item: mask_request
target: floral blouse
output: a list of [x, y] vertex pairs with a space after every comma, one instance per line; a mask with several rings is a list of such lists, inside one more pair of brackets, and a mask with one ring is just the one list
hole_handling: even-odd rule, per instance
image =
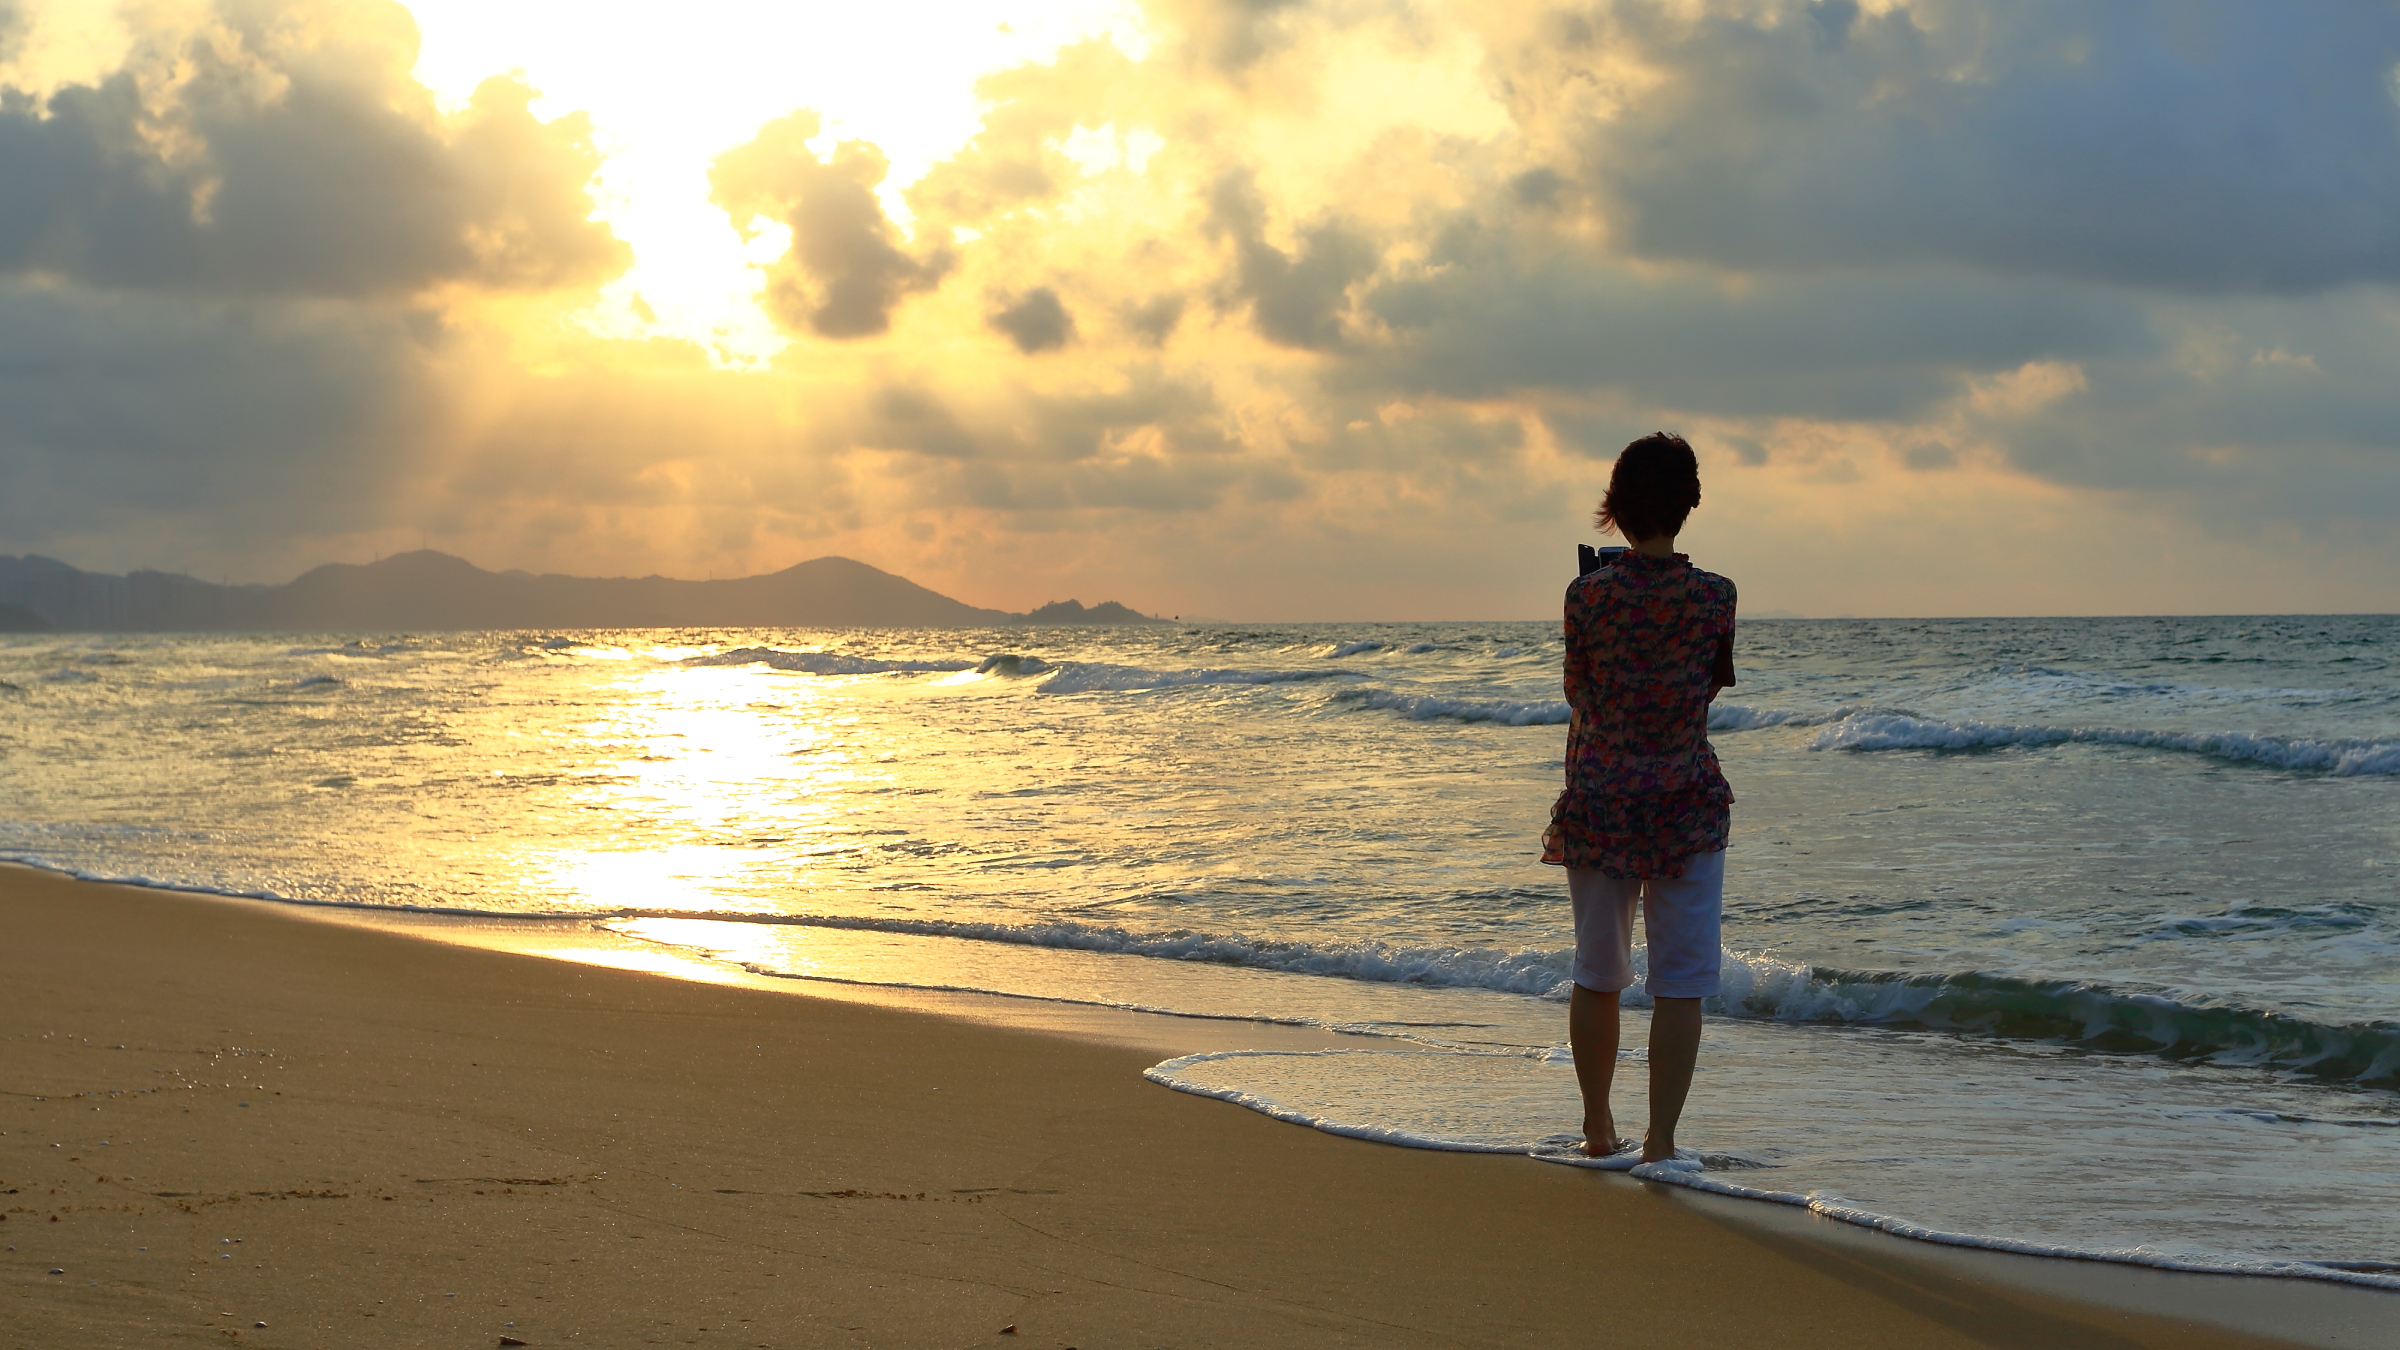
[[1733, 683], [1732, 653], [1737, 591], [1732, 581], [1692, 566], [1685, 554], [1661, 558], [1629, 552], [1568, 586], [1565, 607], [1565, 691], [1571, 710], [1564, 786], [1544, 837], [1543, 862], [1628, 878], [1678, 878], [1687, 856], [1726, 848], [1733, 797], [1706, 736], [1711, 685]]

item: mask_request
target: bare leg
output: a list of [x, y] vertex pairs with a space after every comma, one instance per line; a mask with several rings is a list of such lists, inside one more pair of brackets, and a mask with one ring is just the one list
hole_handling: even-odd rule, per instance
[[[1675, 1156], [1675, 1131], [1691, 1084], [1702, 1028], [1701, 999], [1660, 997], [1654, 1000], [1649, 1054], [1651, 1123], [1643, 1147], [1643, 1162], [1655, 1162]], [[1580, 1073], [1582, 1058], [1579, 1051], [1576, 1059]]]
[[1615, 1151], [1622, 1142], [1616, 1132], [1610, 1105], [1610, 1093], [1620, 1040], [1619, 993], [1595, 991], [1578, 984], [1572, 987], [1570, 1006], [1570, 1044], [1585, 1110], [1585, 1150], [1589, 1156], [1604, 1156]]

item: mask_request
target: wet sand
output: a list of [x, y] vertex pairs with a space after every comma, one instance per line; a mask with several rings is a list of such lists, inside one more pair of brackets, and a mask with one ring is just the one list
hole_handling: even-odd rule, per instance
[[[506, 1336], [534, 1346], [1448, 1346], [2235, 1347], [2282, 1343], [1979, 1277], [1972, 1262], [1910, 1254], [1896, 1240], [1819, 1242], [1785, 1224], [1747, 1222], [1663, 1187], [1513, 1158], [1414, 1151], [1337, 1139], [1143, 1082], [1156, 1047], [775, 990], [709, 984], [422, 940], [263, 905], [88, 883], [0, 866], [0, 1345], [495, 1346]], [[2188, 1277], [2194, 1290], [2286, 1283]]]

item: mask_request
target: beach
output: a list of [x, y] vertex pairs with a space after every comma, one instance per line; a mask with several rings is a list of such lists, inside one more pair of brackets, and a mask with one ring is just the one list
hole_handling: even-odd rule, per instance
[[[1557, 793], [1564, 733], [1556, 623], [1048, 629], [31, 637], [0, 642], [0, 859], [79, 877], [274, 902], [408, 931], [616, 963], [992, 1020], [992, 1008], [1044, 1009], [1036, 1028], [1115, 1038], [1150, 1055], [1152, 1079], [1304, 1124], [1433, 1149], [1560, 1155], [1582, 1116], [1563, 1031], [1571, 941], [1560, 870], [1539, 864], [1537, 831]], [[1738, 794], [1720, 963], [1687, 1145], [1708, 1163], [1692, 1185], [1982, 1248], [2400, 1290], [2400, 983], [2389, 955], [2400, 938], [2400, 680], [2390, 619], [1768, 622], [1744, 627], [1740, 688], [1711, 707], [1711, 739]], [[1644, 1075], [1625, 1073], [1623, 1113], [1643, 1117]], [[1634, 992], [1626, 1047], [1645, 1043], [1646, 997]]]
[[[82, 882], [0, 867], [0, 986], [9, 1033], [0, 1043], [0, 1170], [8, 1347], [150, 1344], [539, 1345], [1445, 1345], [2244, 1346], [2278, 1342], [1979, 1279], [1887, 1238], [1879, 1251], [1732, 1221], [1662, 1187], [1514, 1158], [1409, 1150], [1335, 1138], [1143, 1082], [1158, 1048], [785, 992], [718, 985], [418, 939], [248, 902]], [[2379, 1291], [2302, 1288], [2324, 1327], [2393, 1302]], [[2111, 1277], [2205, 1285], [2291, 1298], [2294, 1283], [2107, 1270]]]

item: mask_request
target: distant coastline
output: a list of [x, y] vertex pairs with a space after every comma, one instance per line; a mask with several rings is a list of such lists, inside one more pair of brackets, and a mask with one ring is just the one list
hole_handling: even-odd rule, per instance
[[974, 607], [853, 559], [827, 556], [760, 576], [701, 581], [662, 577], [598, 578], [488, 570], [438, 551], [421, 550], [388, 556], [373, 563], [323, 565], [284, 585], [220, 585], [177, 573], [138, 571], [123, 575], [88, 572], [38, 554], [0, 559], [0, 631], [439, 631], [546, 628], [723, 627], [951, 627], [1167, 624], [1112, 600], [1088, 607], [1075, 600], [1054, 601], [1025, 614]]

